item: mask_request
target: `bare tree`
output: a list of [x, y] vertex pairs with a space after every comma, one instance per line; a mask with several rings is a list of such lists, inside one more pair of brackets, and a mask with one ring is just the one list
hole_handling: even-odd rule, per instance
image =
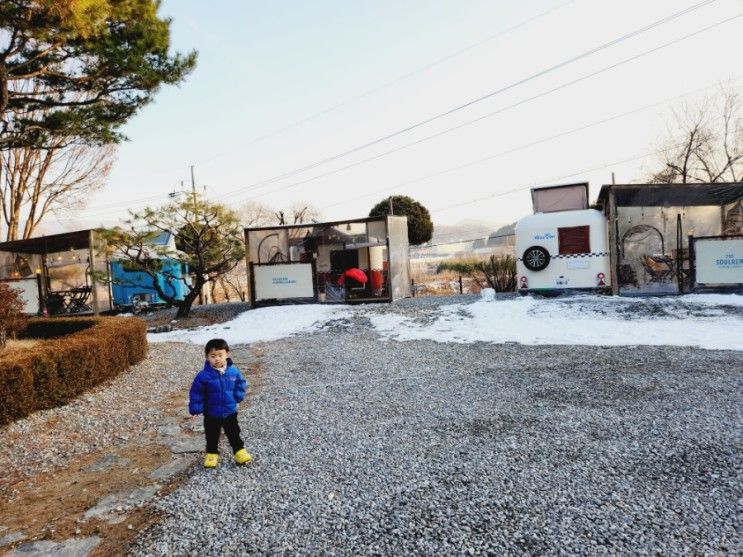
[[[740, 94], [729, 85], [723, 86], [716, 98], [706, 98], [694, 105], [685, 104], [679, 109], [673, 110], [668, 126], [667, 138], [660, 157], [661, 168], [651, 173], [648, 180], [658, 183], [737, 182], [743, 175], [743, 107]], [[679, 141], [679, 129], [681, 133], [681, 141]]]
[[[254, 227], [293, 224], [304, 224], [319, 220], [321, 215], [319, 209], [306, 202], [295, 202], [286, 209], [274, 209], [257, 201], [251, 201], [239, 208], [237, 212], [244, 227]], [[236, 298], [245, 303], [249, 288], [247, 277], [247, 263], [242, 259], [234, 268], [220, 277], [210, 285], [212, 300], [229, 302]]]
[[266, 226], [273, 222], [274, 214], [274, 210], [268, 206], [259, 202], [251, 201], [246, 203], [237, 210], [237, 213], [244, 227]]
[[18, 147], [0, 151], [0, 209], [5, 226], [5, 237], [7, 241], [31, 237], [40, 223], [49, 214], [82, 206], [90, 193], [102, 187], [113, 163], [115, 151], [113, 146], [96, 147], [79, 144], [69, 144], [65, 138], [53, 138], [51, 148]]
[[295, 202], [286, 210], [278, 210], [274, 211], [274, 216], [276, 223], [280, 225], [295, 224], [302, 224], [320, 220], [321, 216], [320, 210], [316, 207], [309, 203], [301, 202]]

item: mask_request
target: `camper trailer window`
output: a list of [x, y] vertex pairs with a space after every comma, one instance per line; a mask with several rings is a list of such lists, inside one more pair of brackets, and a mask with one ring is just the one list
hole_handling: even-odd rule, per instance
[[572, 227], [558, 228], [559, 254], [571, 254], [590, 253], [590, 241], [589, 236], [590, 230], [590, 226], [580, 226], [576, 227]]

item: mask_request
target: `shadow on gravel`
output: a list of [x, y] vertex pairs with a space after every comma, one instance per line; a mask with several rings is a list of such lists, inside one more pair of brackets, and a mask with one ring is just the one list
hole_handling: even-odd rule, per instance
[[706, 318], [728, 316], [743, 316], [743, 306], [731, 305], [718, 305], [711, 307], [673, 297], [673, 303], [669, 303], [670, 298], [633, 299], [631, 303], [603, 304], [596, 300], [573, 299], [560, 301], [558, 305], [568, 307], [572, 311], [587, 314], [595, 314], [605, 316], [615, 315], [628, 320], [660, 318], [682, 320], [692, 318]]
[[[627, 477], [634, 477], [641, 482], [667, 489], [674, 489], [683, 486], [687, 489], [691, 488], [709, 495], [710, 486], [720, 483], [720, 475], [729, 470], [734, 470], [743, 457], [739, 449], [735, 447], [713, 442], [697, 442], [679, 439], [671, 445], [658, 446], [654, 451], [646, 451], [642, 454], [625, 458], [618, 472]], [[733, 477], [728, 479], [734, 482], [737, 480]]]
[[495, 416], [448, 423], [433, 427], [433, 431], [449, 435], [453, 434], [457, 437], [467, 438], [471, 437], [480, 438], [496, 439], [507, 436], [511, 434], [520, 434], [533, 429], [538, 425], [539, 421], [537, 418], [526, 416], [520, 416], [517, 418], [507, 414], [500, 414]]
[[567, 405], [575, 407], [616, 407], [616, 403], [635, 406], [644, 404], [649, 401], [658, 401], [667, 400], [670, 395], [657, 381], [644, 378], [641, 383], [634, 384], [617, 375], [613, 376], [595, 377], [588, 381], [576, 384], [567, 384], [563, 386], [551, 386], [547, 388], [535, 390], [530, 393], [533, 399], [554, 402], [562, 406]]

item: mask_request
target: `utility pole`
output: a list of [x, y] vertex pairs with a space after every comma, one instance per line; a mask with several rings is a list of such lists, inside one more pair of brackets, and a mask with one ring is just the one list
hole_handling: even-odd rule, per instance
[[388, 199], [389, 209], [389, 215], [394, 215], [393, 202], [392, 196], [391, 195]]
[[[197, 196], [196, 191], [194, 173], [194, 165], [190, 165], [191, 176], [192, 188], [193, 199], [194, 205], [194, 211], [196, 211]], [[204, 299], [203, 290], [203, 286], [198, 293], [199, 304], [203, 306], [205, 301]]]
[[197, 199], [196, 195], [196, 191], [194, 173], [194, 165], [190, 165], [191, 177], [192, 186], [193, 198], [194, 203], [196, 203], [196, 199]]

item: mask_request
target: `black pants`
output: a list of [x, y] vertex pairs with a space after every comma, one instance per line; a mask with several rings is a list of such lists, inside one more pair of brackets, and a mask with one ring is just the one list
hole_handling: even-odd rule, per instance
[[204, 427], [206, 439], [206, 453], [218, 454], [218, 446], [221, 430], [223, 429], [233, 450], [233, 454], [244, 448], [244, 443], [240, 436], [240, 428], [237, 419], [237, 414], [236, 412], [224, 418], [212, 417], [204, 415]]

